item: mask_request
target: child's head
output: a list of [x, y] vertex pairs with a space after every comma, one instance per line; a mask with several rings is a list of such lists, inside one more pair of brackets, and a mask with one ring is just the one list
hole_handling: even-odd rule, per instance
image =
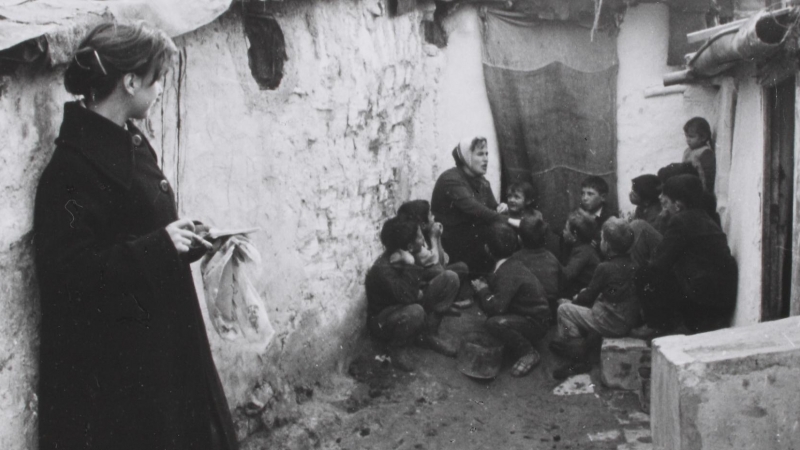
[[634, 233], [627, 221], [617, 218], [611, 217], [603, 224], [601, 236], [601, 249], [607, 256], [622, 255], [628, 253], [634, 241]]
[[397, 216], [403, 219], [414, 221], [420, 224], [425, 224], [432, 221], [432, 217], [430, 213], [430, 203], [426, 200], [414, 200], [403, 203], [397, 211]]
[[568, 216], [563, 233], [563, 237], [566, 242], [571, 244], [576, 242], [583, 243], [590, 243], [594, 237], [596, 231], [597, 225], [595, 218], [590, 216], [582, 211], [575, 211]]
[[703, 117], [695, 117], [686, 122], [683, 128], [685, 134], [687, 145], [692, 149], [699, 148], [711, 142], [711, 129], [709, 123]]
[[417, 254], [424, 244], [424, 240], [418, 223], [414, 221], [404, 219], [400, 217], [394, 217], [386, 221], [383, 226], [381, 231], [380, 238], [387, 252], [391, 253], [400, 250], [404, 250]]
[[581, 208], [590, 213], [594, 213], [597, 211], [604, 205], [609, 189], [608, 185], [604, 179], [598, 176], [588, 176], [581, 184]]
[[503, 222], [495, 222], [490, 227], [487, 242], [487, 247], [492, 256], [498, 260], [510, 257], [518, 249], [518, 239], [516, 231], [509, 225]]
[[663, 187], [663, 185], [668, 179], [678, 175], [690, 175], [699, 176], [697, 169], [690, 163], [686, 162], [687, 163], [672, 163], [659, 169], [657, 175]]
[[636, 205], [653, 203], [658, 201], [661, 190], [661, 182], [657, 176], [652, 174], [647, 174], [636, 177], [632, 181], [632, 189], [629, 197], [632, 204]]
[[675, 213], [683, 210], [703, 207], [705, 202], [704, 191], [701, 180], [697, 176], [691, 175], [678, 175], [670, 178], [664, 183], [661, 198], [663, 207], [671, 213]]
[[507, 203], [510, 213], [520, 213], [528, 206], [533, 205], [536, 193], [532, 184], [528, 182], [523, 181], [513, 183], [509, 186], [506, 192]]
[[546, 242], [546, 238], [549, 228], [547, 223], [540, 216], [526, 216], [521, 220], [518, 232], [524, 247], [535, 249], [544, 247]]

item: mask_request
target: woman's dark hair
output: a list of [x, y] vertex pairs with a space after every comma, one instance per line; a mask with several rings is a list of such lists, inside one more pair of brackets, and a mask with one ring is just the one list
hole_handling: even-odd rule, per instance
[[144, 77], [152, 72], [151, 84], [164, 75], [178, 53], [177, 47], [165, 32], [142, 23], [135, 24], [103, 23], [94, 28], [82, 42], [66, 71], [64, 77], [65, 88], [69, 93], [82, 96], [86, 99], [95, 101], [104, 99], [112, 93], [120, 79], [126, 74], [131, 73]]
[[430, 204], [427, 200], [423, 200], [414, 200], [403, 203], [399, 208], [397, 212], [397, 216], [403, 219], [415, 221], [420, 224], [424, 224], [428, 222], [430, 209]]
[[416, 222], [397, 217], [394, 217], [387, 220], [383, 225], [380, 235], [380, 239], [387, 252], [393, 252], [402, 249], [406, 249], [408, 245], [414, 242], [419, 226]]
[[678, 175], [668, 179], [663, 186], [662, 194], [674, 201], [680, 201], [689, 209], [704, 207], [705, 200], [703, 195], [704, 191], [700, 178], [693, 175]]

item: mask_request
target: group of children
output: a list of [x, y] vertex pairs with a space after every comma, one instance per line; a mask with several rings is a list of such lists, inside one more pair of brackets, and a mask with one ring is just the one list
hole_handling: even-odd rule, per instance
[[[521, 219], [516, 229], [503, 220], [492, 224], [486, 237], [486, 249], [495, 261], [493, 272], [476, 278], [463, 263], [451, 266], [440, 242], [441, 226], [433, 221], [428, 202], [421, 199], [403, 204], [395, 217], [386, 222], [380, 235], [386, 250], [369, 271], [366, 284], [371, 331], [389, 341], [393, 361], [401, 368], [411, 369], [414, 365], [401, 350], [412, 336], [422, 336], [418, 341], [444, 354], [453, 355], [456, 351], [436, 335], [442, 315], [455, 312], [456, 305], [469, 306], [472, 296], [487, 316], [485, 330], [503, 342], [515, 357], [511, 372], [516, 377], [529, 373], [541, 359], [534, 347], [555, 322], [556, 330], [549, 347], [566, 361], [552, 373], [558, 380], [587, 370], [600, 338], [633, 335], [649, 338], [675, 327], [685, 312], [689, 333], [723, 327], [732, 310], [731, 283], [735, 299], [735, 265], [719, 223], [713, 192], [714, 162], [710, 128], [704, 119], [694, 118], [685, 125], [688, 148], [683, 161], [663, 168], [658, 175], [643, 175], [633, 179], [630, 200], [637, 208], [629, 220], [620, 219], [606, 202], [609, 186], [599, 176], [590, 176], [582, 182], [580, 208], [569, 215], [560, 237], [561, 261], [545, 247], [550, 229], [535, 206], [533, 185], [526, 182], [511, 184], [506, 193], [509, 217]], [[694, 301], [698, 295], [712, 298], [716, 290], [726, 290], [711, 306]], [[697, 314], [714, 317], [704, 322], [695, 320]]]

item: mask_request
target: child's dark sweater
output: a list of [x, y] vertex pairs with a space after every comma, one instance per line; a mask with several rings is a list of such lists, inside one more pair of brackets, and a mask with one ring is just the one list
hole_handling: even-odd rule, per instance
[[544, 323], [548, 321], [550, 317], [549, 305], [544, 289], [539, 281], [521, 262], [508, 259], [487, 278], [488, 288], [478, 292], [481, 308], [490, 316], [505, 314], [514, 314], [532, 317]]
[[365, 284], [368, 314], [370, 317], [377, 314], [386, 307], [397, 305], [418, 303], [419, 291], [422, 286], [422, 268], [416, 265], [394, 264], [390, 263], [388, 254], [384, 254], [375, 261], [367, 274]]
[[594, 247], [588, 243], [577, 243], [573, 245], [567, 261], [563, 269], [564, 295], [570, 297], [574, 295], [582, 289], [588, 286], [592, 279], [596, 268], [600, 262], [600, 258]]
[[592, 309], [624, 322], [629, 326], [635, 325], [639, 316], [639, 308], [634, 283], [635, 274], [638, 267], [628, 254], [613, 257], [597, 266], [591, 281], [585, 290], [579, 293], [574, 303], [580, 306], [592, 307], [593, 303], [597, 302]]
[[538, 280], [544, 288], [547, 298], [551, 300], [555, 300], [559, 297], [563, 282], [562, 267], [557, 258], [551, 252], [544, 248], [533, 249], [529, 248], [523, 248], [515, 253], [510, 259], [521, 262]]

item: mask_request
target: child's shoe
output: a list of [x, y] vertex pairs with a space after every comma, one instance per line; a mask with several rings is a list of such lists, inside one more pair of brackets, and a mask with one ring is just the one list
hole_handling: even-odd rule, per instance
[[436, 335], [429, 333], [422, 333], [417, 340], [418, 345], [424, 348], [427, 348], [448, 357], [455, 357], [458, 349], [447, 341]]
[[645, 340], [649, 340], [666, 335], [667, 333], [664, 329], [650, 327], [650, 326], [646, 324], [636, 328], [635, 328], [630, 331], [630, 336], [639, 339]]

